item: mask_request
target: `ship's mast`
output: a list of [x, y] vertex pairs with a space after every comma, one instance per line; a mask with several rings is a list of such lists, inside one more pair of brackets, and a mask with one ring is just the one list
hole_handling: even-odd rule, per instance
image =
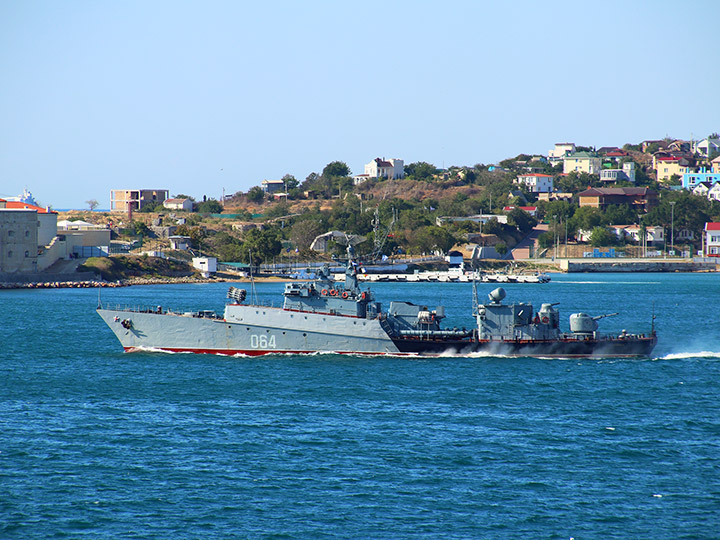
[[345, 289], [356, 292], [359, 290], [357, 277], [357, 273], [355, 263], [353, 259], [355, 253], [352, 245], [349, 241], [346, 249], [348, 258], [346, 272]]
[[477, 277], [477, 272], [473, 272], [472, 287], [472, 300], [473, 304], [472, 313], [475, 318], [477, 316], [478, 308], [477, 284], [476, 275]]

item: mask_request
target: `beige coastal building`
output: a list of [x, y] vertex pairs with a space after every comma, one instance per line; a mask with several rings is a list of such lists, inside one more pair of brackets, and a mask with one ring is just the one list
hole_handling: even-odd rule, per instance
[[602, 169], [602, 162], [600, 157], [593, 153], [582, 151], [584, 152], [576, 152], [568, 154], [563, 158], [563, 172], [566, 174], [573, 172], [593, 174], [599, 174]]
[[682, 178], [683, 174], [692, 172], [693, 170], [689, 161], [682, 157], [674, 156], [654, 157], [653, 158], [653, 166], [656, 172], [657, 180], [661, 182], [670, 180], [675, 175]]
[[169, 197], [169, 191], [160, 189], [132, 189], [128, 190], [111, 190], [111, 211], [120, 211], [124, 212], [141, 210], [145, 206], [151, 203], [155, 204], [164, 202]]

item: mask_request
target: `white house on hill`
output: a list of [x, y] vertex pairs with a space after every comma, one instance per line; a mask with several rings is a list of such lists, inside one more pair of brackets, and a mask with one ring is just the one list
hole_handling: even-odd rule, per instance
[[387, 159], [376, 158], [372, 161], [364, 166], [364, 173], [370, 178], [376, 178], [399, 179], [405, 177], [404, 168], [404, 161], [400, 159]]
[[192, 211], [193, 207], [193, 202], [189, 199], [184, 198], [180, 199], [176, 198], [172, 198], [170, 199], [166, 199], [163, 203], [164, 208], [175, 210], [188, 211]]
[[720, 223], [714, 222], [706, 222], [704, 230], [705, 234], [704, 245], [705, 253], [703, 255], [713, 257], [720, 257]]
[[526, 175], [519, 175], [515, 183], [526, 185], [531, 193], [551, 193], [553, 190], [554, 177], [552, 175], [542, 174], [528, 174]]

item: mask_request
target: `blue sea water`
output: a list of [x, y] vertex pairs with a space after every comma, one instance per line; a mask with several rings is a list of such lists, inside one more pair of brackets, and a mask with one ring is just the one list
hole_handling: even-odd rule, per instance
[[[243, 358], [185, 354], [125, 353], [95, 312], [98, 290], [82, 289], [0, 291], [3, 325], [0, 370], [0, 538], [95, 538], [404, 539], [409, 538], [720, 539], [720, 337], [717, 332], [720, 276], [712, 274], [558, 274], [546, 285], [507, 285], [508, 301], [558, 302], [564, 329], [570, 312], [585, 311], [593, 315], [618, 311], [620, 315], [601, 321], [603, 331], [649, 331], [654, 309], [660, 341], [651, 359], [565, 360], [479, 356], [423, 359], [326, 355]], [[179, 309], [222, 309], [227, 284], [134, 287], [101, 291], [103, 302], [167, 306]], [[376, 284], [371, 287], [381, 300], [402, 299], [446, 307], [450, 326], [471, 326], [471, 284]], [[259, 299], [278, 302], [282, 284], [257, 284]]]

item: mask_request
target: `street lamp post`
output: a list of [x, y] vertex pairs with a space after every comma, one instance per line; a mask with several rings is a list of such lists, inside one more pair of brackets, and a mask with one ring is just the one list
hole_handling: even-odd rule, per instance
[[673, 255], [674, 253], [674, 207], [676, 203], [677, 202], [673, 201], [671, 203], [670, 201], [671, 209], [671, 242], [670, 249], [673, 250]]

